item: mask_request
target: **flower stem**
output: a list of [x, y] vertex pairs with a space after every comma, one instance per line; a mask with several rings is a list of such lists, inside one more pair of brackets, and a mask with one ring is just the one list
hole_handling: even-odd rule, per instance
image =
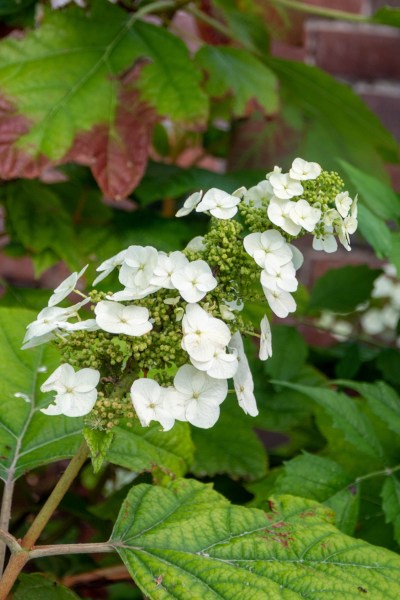
[[34, 559], [49, 556], [71, 554], [98, 553], [106, 553], [115, 551], [114, 546], [106, 542], [100, 543], [72, 544], [67, 544], [39, 546], [36, 547], [29, 552], [29, 559]]
[[71, 485], [89, 455], [89, 451], [85, 441], [80, 447], [56, 485], [21, 542], [21, 549], [13, 552], [9, 562], [0, 583], [0, 600], [7, 600], [7, 596], [15, 582], [20, 572], [30, 558], [29, 551], [35, 543]]
[[394, 473], [400, 471], [400, 465], [398, 465], [394, 467], [388, 467], [382, 470], [368, 473], [365, 475], [357, 477], [354, 482], [347, 487], [351, 487], [360, 483], [365, 480], [376, 477], [385, 476], [383, 477], [388, 477], [392, 475]]

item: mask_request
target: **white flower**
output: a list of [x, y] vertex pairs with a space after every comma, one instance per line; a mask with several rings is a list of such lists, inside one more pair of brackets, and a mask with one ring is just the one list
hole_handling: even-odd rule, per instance
[[272, 186], [274, 194], [278, 199], [288, 200], [296, 196], [300, 196], [303, 192], [303, 186], [297, 181], [293, 179], [287, 174], [278, 173], [274, 173], [269, 177], [269, 181]]
[[262, 319], [260, 325], [261, 335], [260, 340], [259, 359], [263, 361], [267, 360], [268, 358], [272, 356], [272, 338], [270, 325], [266, 314]]
[[338, 236], [339, 240], [345, 248], [346, 250], [350, 251], [350, 235], [356, 231], [358, 224], [357, 219], [351, 215], [349, 215], [339, 223], [335, 224], [335, 230]]
[[82, 8], [85, 7], [85, 2], [82, 0], [51, 0], [51, 8], [55, 10], [63, 7], [70, 3], [72, 1], [78, 6]]
[[202, 191], [198, 192], [196, 192], [190, 195], [185, 201], [182, 208], [180, 208], [177, 212], [175, 216], [178, 217], [182, 217], [187, 215], [191, 213], [195, 208], [200, 201], [202, 196]]
[[105, 279], [117, 266], [121, 266], [123, 264], [124, 260], [127, 250], [123, 250], [114, 256], [104, 261], [97, 267], [96, 271], [100, 273], [93, 282], [93, 286]]
[[219, 417], [220, 411], [219, 406], [226, 398], [228, 391], [227, 381], [214, 379], [190, 365], [185, 365], [180, 367], [174, 378], [174, 386], [175, 390], [168, 395], [168, 400], [171, 402], [175, 416], [181, 420], [186, 420], [197, 427], [204, 428], [210, 428], [215, 424]]
[[258, 232], [249, 234], [242, 240], [246, 251], [255, 261], [261, 268], [268, 264], [281, 265], [291, 261], [292, 257], [292, 252], [283, 236], [277, 230], [269, 230], [262, 233]]
[[53, 294], [50, 298], [48, 304], [49, 307], [52, 307], [58, 304], [68, 296], [75, 289], [77, 281], [83, 274], [87, 270], [88, 264], [79, 272], [74, 272], [68, 277], [55, 289]]
[[278, 317], [282, 318], [286, 318], [288, 314], [294, 312], [296, 309], [296, 303], [295, 301], [289, 292], [278, 289], [273, 291], [263, 287], [264, 292], [267, 300], [271, 309]]
[[283, 266], [275, 265], [270, 265], [262, 271], [260, 279], [263, 287], [271, 291], [282, 290], [289, 292], [293, 292], [297, 290], [298, 282], [295, 276], [296, 272], [291, 262]]
[[273, 189], [271, 183], [267, 180], [263, 180], [256, 185], [248, 189], [243, 198], [244, 203], [248, 205], [252, 201], [254, 208], [259, 208], [263, 206], [263, 202], [268, 201], [274, 196]]
[[171, 282], [181, 295], [186, 302], [193, 303], [197, 302], [203, 298], [206, 294], [217, 286], [217, 280], [215, 279], [209, 266], [204, 260], [195, 260], [184, 267], [174, 272], [171, 277]]
[[293, 203], [290, 207], [289, 213], [290, 217], [295, 224], [299, 225], [307, 231], [312, 232], [317, 224], [321, 217], [321, 210], [317, 208], [312, 207], [305, 199], [301, 199], [298, 201]]
[[375, 280], [373, 289], [371, 295], [374, 298], [380, 298], [391, 297], [393, 291], [394, 285], [394, 281], [385, 274], [382, 274]]
[[67, 322], [62, 324], [60, 327], [61, 329], [69, 332], [74, 331], [79, 331], [83, 330], [92, 331], [96, 331], [100, 329], [95, 319], [88, 319], [86, 320], [77, 322], [72, 324]]
[[341, 217], [339, 213], [336, 209], [329, 209], [324, 213], [322, 218], [323, 222], [328, 228], [332, 226], [335, 221], [341, 222]]
[[187, 245], [185, 249], [191, 251], [196, 252], [204, 250], [204, 236], [195, 236]]
[[121, 301], [138, 300], [144, 298], [149, 295], [159, 290], [160, 288], [154, 285], [150, 285], [142, 289], [140, 286], [132, 287], [126, 287], [125, 289], [106, 297], [108, 299], [114, 301]]
[[396, 308], [400, 309], [400, 284], [396, 282], [393, 286], [392, 292], [390, 298], [392, 303]]
[[308, 162], [300, 158], [296, 158], [293, 162], [289, 174], [292, 179], [299, 180], [309, 180], [316, 179], [321, 173], [321, 167], [318, 163], [314, 162]]
[[385, 325], [382, 316], [382, 311], [376, 308], [372, 308], [363, 314], [360, 319], [361, 324], [362, 328], [367, 334], [372, 335], [377, 335], [381, 333], [385, 330]]
[[381, 314], [382, 320], [385, 326], [389, 329], [394, 330], [396, 329], [400, 314], [397, 308], [388, 304], [382, 308]]
[[132, 385], [130, 391], [132, 401], [134, 408], [142, 426], [147, 427], [151, 421], [156, 421], [160, 423], [165, 431], [169, 430], [173, 427], [175, 420], [171, 413], [171, 409], [168, 405], [167, 401], [168, 395], [165, 389], [160, 386], [155, 380], [144, 378], [135, 380]]
[[335, 198], [335, 204], [338, 211], [340, 215], [344, 218], [348, 215], [350, 208], [352, 204], [352, 200], [349, 196], [348, 192], [346, 191], [338, 194]]
[[295, 202], [280, 199], [276, 197], [273, 197], [268, 207], [267, 212], [270, 221], [291, 235], [297, 236], [301, 229], [301, 225], [297, 225], [291, 218], [290, 213], [292, 206]]
[[133, 289], [144, 289], [148, 287], [158, 260], [158, 252], [154, 247], [148, 246], [144, 247], [140, 246], [130, 246], [126, 251], [123, 264], [120, 270], [119, 277], [120, 282], [127, 287]]
[[232, 337], [230, 343], [230, 348], [235, 350], [237, 352], [238, 360], [238, 368], [233, 378], [234, 385], [239, 405], [247, 415], [258, 416], [258, 411], [256, 401], [254, 394], [254, 384], [252, 374], [249, 365], [247, 357], [244, 351], [242, 338], [240, 333], [236, 332]]
[[119, 333], [131, 336], [141, 336], [148, 332], [152, 329], [152, 325], [149, 320], [149, 313], [148, 308], [136, 306], [125, 306], [116, 302], [104, 300], [99, 302], [95, 307], [96, 321], [100, 328], [104, 331], [111, 333]]
[[397, 277], [397, 271], [396, 267], [392, 264], [391, 264], [388, 263], [383, 266], [383, 269], [386, 275], [393, 277]]
[[229, 194], [224, 191], [217, 188], [212, 188], [206, 192], [206, 193], [196, 208], [196, 212], [200, 212], [209, 211], [212, 216], [219, 219], [230, 219], [237, 213], [237, 206], [240, 202], [240, 197]]
[[68, 364], [61, 364], [43, 384], [41, 387], [41, 392], [56, 391], [55, 402], [48, 407], [40, 411], [50, 416], [63, 414], [69, 417], [80, 417], [86, 415], [92, 410], [97, 398], [97, 391], [96, 387], [100, 378], [100, 372], [91, 368], [85, 368], [75, 372], [72, 366]]
[[332, 253], [336, 251], [338, 246], [337, 247], [337, 242], [334, 236], [331, 232], [326, 232], [325, 234], [318, 237], [314, 236], [312, 244], [313, 249], [317, 251], [324, 251], [327, 253]]
[[168, 255], [164, 253], [159, 252], [158, 261], [154, 271], [153, 277], [151, 279], [150, 284], [159, 287], [157, 288], [174, 289], [174, 286], [171, 280], [172, 274], [178, 270], [188, 265], [189, 261], [183, 253], [179, 251], [175, 251]]
[[197, 361], [191, 357], [191, 361], [194, 367], [201, 371], [205, 371], [211, 377], [217, 379], [228, 379], [233, 377], [237, 370], [238, 366], [238, 362], [236, 354], [227, 354], [224, 348], [217, 348], [214, 353], [213, 357], [207, 361]]
[[88, 298], [68, 308], [54, 307], [45, 307], [38, 315], [36, 320], [28, 325], [24, 339], [22, 348], [24, 349], [38, 345], [46, 342], [53, 337], [51, 333], [63, 327], [69, 319], [77, 315], [79, 309], [91, 300]]
[[231, 337], [230, 331], [227, 325], [221, 320], [211, 316], [197, 304], [188, 304], [185, 314], [182, 321], [182, 328], [183, 334], [182, 347], [189, 355], [192, 359], [203, 362], [208, 361], [212, 359], [216, 350], [221, 349], [226, 347]]

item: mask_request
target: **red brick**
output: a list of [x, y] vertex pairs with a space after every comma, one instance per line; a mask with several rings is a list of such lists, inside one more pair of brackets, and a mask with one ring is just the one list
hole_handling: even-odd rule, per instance
[[400, 84], [388, 83], [379, 82], [375, 84], [368, 84], [360, 83], [355, 85], [354, 89], [363, 99], [373, 112], [375, 112], [385, 126], [393, 135], [396, 139], [400, 141]]
[[332, 74], [346, 78], [362, 79], [368, 81], [376, 79], [400, 79], [400, 30], [384, 26], [330, 22], [319, 20], [311, 20], [306, 23], [306, 39], [307, 59], [309, 63], [314, 64]]

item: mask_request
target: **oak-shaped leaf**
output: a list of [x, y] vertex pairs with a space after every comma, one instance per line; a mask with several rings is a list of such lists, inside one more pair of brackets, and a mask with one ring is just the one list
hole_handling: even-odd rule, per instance
[[398, 555], [345, 535], [332, 525], [333, 512], [313, 501], [291, 496], [281, 496], [271, 501], [272, 512], [231, 505], [226, 498], [217, 493], [209, 486], [193, 480], [176, 480], [164, 488], [143, 484], [133, 487], [123, 504], [110, 540], [145, 596], [154, 600], [233, 600], [239, 598], [254, 600], [265, 598], [272, 600], [307, 598], [311, 600], [319, 600], [324, 597], [334, 600], [359, 597], [360, 589], [368, 591], [368, 598], [397, 600], [400, 593], [400, 559]]
[[[201, 74], [191, 59], [184, 42], [162, 27], [140, 20], [137, 13], [129, 15], [106, 0], [98, 0], [87, 12], [75, 6], [59, 11], [46, 10], [41, 25], [20, 38], [8, 37], [0, 41], [0, 176], [4, 179], [19, 177], [36, 177], [49, 167], [73, 160], [89, 166], [105, 194], [114, 198], [126, 196], [137, 184], [145, 169], [155, 114], [177, 120], [195, 122], [205, 121], [209, 101], [200, 86]], [[129, 74], [139, 62], [141, 66], [137, 80], [132, 81]]]

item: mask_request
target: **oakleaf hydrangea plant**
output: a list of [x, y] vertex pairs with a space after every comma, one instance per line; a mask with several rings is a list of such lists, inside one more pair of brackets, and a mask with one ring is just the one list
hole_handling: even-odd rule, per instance
[[[188, 422], [197, 427], [210, 428], [218, 421], [221, 404], [228, 395], [228, 381], [232, 380], [239, 404], [245, 413], [254, 416], [258, 414], [251, 371], [244, 350], [242, 335], [257, 336], [260, 342], [259, 359], [266, 360], [273, 354], [269, 316], [284, 318], [297, 309], [293, 294], [298, 288], [297, 272], [304, 258], [292, 241], [312, 233], [314, 249], [332, 253], [337, 247], [336, 236], [345, 249], [350, 250], [350, 235], [357, 229], [357, 200], [350, 197], [337, 173], [325, 171], [316, 163], [296, 158], [287, 174], [277, 167], [262, 181], [249, 189], [242, 188], [230, 193], [215, 188], [192, 194], [177, 213], [177, 217], [183, 217], [194, 211], [211, 215], [208, 234], [193, 239], [184, 250], [165, 253], [153, 247], [133, 245], [99, 265], [95, 286], [117, 268], [122, 289], [111, 294], [94, 290], [78, 303], [64, 309], [58, 306], [75, 288], [78, 279], [85, 270], [73, 274], [57, 287], [48, 304], [28, 327], [23, 348], [29, 348], [51, 341], [59, 348], [63, 362], [41, 387], [44, 392], [56, 392], [49, 407], [41, 410], [48, 415], [85, 416], [87, 428], [109, 431], [122, 419], [132, 422], [136, 417], [144, 428], [155, 420], [166, 431], [172, 428], [176, 420]], [[247, 302], [265, 302], [265, 314], [257, 332], [244, 309]], [[83, 318], [80, 310], [90, 305], [94, 318]]]

